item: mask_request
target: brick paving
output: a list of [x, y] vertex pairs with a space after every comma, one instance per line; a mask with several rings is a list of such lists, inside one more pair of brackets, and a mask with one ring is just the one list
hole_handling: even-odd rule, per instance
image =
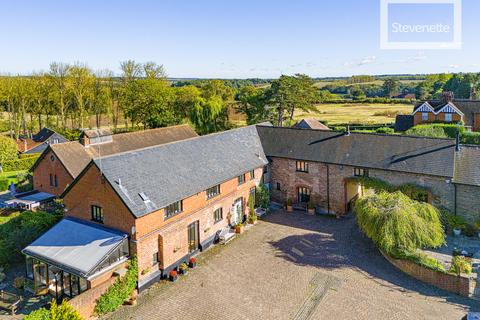
[[199, 266], [175, 283], [163, 281], [140, 295], [137, 307], [123, 307], [107, 318], [114, 319], [461, 319], [468, 310], [480, 311], [480, 304], [421, 283], [405, 275], [390, 265], [378, 252], [368, 239], [359, 232], [353, 219], [338, 220], [333, 218], [307, 216], [300, 213], [288, 214], [278, 211], [225, 246], [219, 245], [198, 256]]

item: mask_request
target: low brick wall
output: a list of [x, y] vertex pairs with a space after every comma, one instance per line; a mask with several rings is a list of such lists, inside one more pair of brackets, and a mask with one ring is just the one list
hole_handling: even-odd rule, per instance
[[117, 277], [112, 277], [105, 282], [93, 288], [86, 291], [70, 300], [69, 299], [69, 304], [73, 306], [77, 310], [78, 310], [81, 315], [84, 319], [92, 319], [93, 311], [97, 301], [101, 295], [107, 291], [110, 286], [114, 283]]
[[382, 255], [393, 265], [405, 273], [416, 279], [434, 286], [441, 289], [466, 297], [470, 297], [470, 288], [471, 284], [470, 278], [462, 275], [458, 276], [451, 274], [444, 273], [439, 271], [429, 269], [419, 265], [411, 261], [395, 259], [382, 252]]

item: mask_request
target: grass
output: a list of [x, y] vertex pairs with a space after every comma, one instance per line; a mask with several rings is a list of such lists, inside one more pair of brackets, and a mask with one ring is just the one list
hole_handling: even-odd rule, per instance
[[389, 124], [395, 122], [395, 116], [398, 114], [409, 114], [412, 112], [413, 106], [409, 104], [402, 105], [380, 104], [367, 104], [350, 103], [346, 104], [321, 104], [316, 106], [317, 110], [313, 112], [304, 112], [300, 110], [295, 112], [294, 119], [297, 120], [304, 118], [314, 118], [322, 121], [326, 121], [328, 125], [351, 124], [363, 124], [367, 125], [376, 124]]
[[[362, 85], [372, 85], [370, 84], [382, 86], [385, 80], [376, 80], [369, 82], [356, 83], [348, 84], [340, 80], [338, 81], [319, 81], [314, 84], [317, 88], [322, 88], [328, 85], [343, 85], [347, 86]], [[424, 80], [399, 80], [400, 83], [404, 84], [408, 84], [415, 85], [423, 81]]]
[[6, 177], [8, 180], [8, 182], [9, 186], [12, 181], [16, 185], [18, 182], [17, 176], [20, 174], [24, 174], [27, 173], [27, 170], [20, 170], [18, 171], [13, 171], [0, 173], [0, 178], [2, 178]]

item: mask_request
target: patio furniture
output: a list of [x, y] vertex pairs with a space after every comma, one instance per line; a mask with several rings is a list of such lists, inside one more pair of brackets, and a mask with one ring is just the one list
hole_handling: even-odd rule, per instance
[[11, 293], [6, 292], [2, 290], [0, 292], [0, 309], [2, 309], [8, 311], [13, 315], [14, 315], [18, 307], [18, 304], [22, 301], [21, 297]]
[[256, 215], [259, 217], [264, 217], [262, 216], [266, 215], [266, 209], [262, 208], [255, 208], [255, 210], [254, 210]]
[[232, 240], [235, 236], [236, 234], [229, 229], [231, 228], [225, 227], [227, 228], [223, 228], [218, 235], [219, 237], [219, 242], [223, 244], [225, 244]]

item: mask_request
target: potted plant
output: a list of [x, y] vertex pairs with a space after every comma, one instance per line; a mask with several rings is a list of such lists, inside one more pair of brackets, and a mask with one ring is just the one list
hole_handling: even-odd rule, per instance
[[172, 272], [171, 270], [169, 274], [170, 280], [171, 281], [173, 282], [177, 281], [178, 278], [178, 274], [176, 270], [172, 270]]
[[256, 224], [257, 220], [257, 216], [255, 212], [254, 204], [254, 200], [252, 196], [250, 196], [249, 201], [249, 216], [248, 223], [251, 224]]
[[315, 205], [313, 201], [314, 200], [310, 200], [308, 203], [308, 207], [307, 211], [309, 215], [314, 215], [315, 213]]
[[254, 212], [251, 216], [250, 214], [249, 221], [249, 223], [254, 225], [256, 224], [258, 219], [256, 214]]
[[291, 197], [287, 198], [286, 206], [287, 208], [287, 212], [293, 212], [293, 202], [291, 198], [289, 198]]
[[243, 223], [240, 223], [236, 225], [235, 228], [235, 232], [239, 234], [242, 234], [244, 231], [244, 227]]
[[193, 257], [189, 259], [189, 267], [191, 268], [195, 268], [197, 264], [196, 258], [194, 257]]
[[182, 275], [186, 275], [188, 271], [188, 267], [186, 263], [182, 263], [181, 265], [180, 263], [179, 269], [179, 273]]
[[453, 230], [453, 234], [456, 236], [460, 236], [461, 234], [462, 229], [466, 226], [466, 221], [465, 223], [464, 219], [459, 216], [453, 215], [451, 215], [449, 221], [450, 219], [449, 223], [451, 227]]

